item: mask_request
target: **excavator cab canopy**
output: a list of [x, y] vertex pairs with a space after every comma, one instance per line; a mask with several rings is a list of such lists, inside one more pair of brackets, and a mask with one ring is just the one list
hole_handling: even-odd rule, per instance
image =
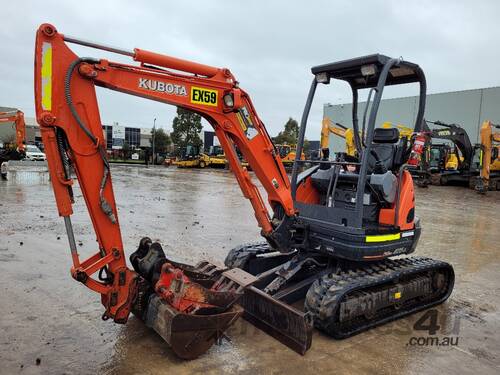
[[[328, 197], [333, 197], [332, 193], [336, 185], [330, 182], [339, 180], [335, 176], [340, 168], [345, 168], [346, 161], [333, 161], [326, 157], [320, 161], [302, 160], [295, 159], [291, 182], [293, 198], [303, 220], [311, 225], [319, 224], [332, 227], [332, 219], [341, 226], [341, 232], [366, 231], [366, 207], [365, 190], [375, 183], [369, 179], [376, 165], [380, 163], [398, 176], [409, 155], [409, 147], [406, 141], [399, 142], [399, 129], [385, 129], [376, 127], [377, 115], [385, 86], [417, 83], [419, 87], [419, 105], [413, 131], [420, 132], [423, 126], [426, 97], [426, 83], [425, 76], [419, 65], [399, 58], [393, 58], [380, 54], [374, 54], [317, 66], [310, 68], [314, 76], [301, 120], [297, 149], [297, 156], [302, 152], [308, 119], [314, 97], [318, 84], [329, 84], [332, 79], [342, 80], [350, 85], [352, 92], [352, 125], [356, 149], [357, 161], [347, 163], [356, 168], [355, 173], [350, 175], [353, 183], [348, 210], [327, 202], [325, 207], [316, 207], [297, 201], [297, 188], [305, 176], [304, 172], [299, 177], [299, 169], [306, 162], [314, 166], [308, 173], [324, 174]], [[363, 113], [358, 113], [358, 90], [369, 89], [365, 107]], [[412, 218], [408, 217], [408, 223], [413, 222]], [[341, 178], [348, 178], [342, 174]]]
[[[381, 73], [384, 67], [391, 58], [380, 54], [374, 54], [313, 67], [311, 70], [319, 83], [328, 83], [331, 78], [347, 81], [353, 89], [363, 89], [375, 87], [377, 86]], [[418, 65], [407, 61], [400, 60], [396, 66], [390, 68], [389, 73], [384, 85], [395, 85], [422, 81], [421, 71]]]

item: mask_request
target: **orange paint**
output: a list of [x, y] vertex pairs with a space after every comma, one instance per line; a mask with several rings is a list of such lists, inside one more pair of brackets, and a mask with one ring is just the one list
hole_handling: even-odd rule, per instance
[[[95, 142], [86, 135], [71, 112], [65, 96], [65, 77], [71, 64], [79, 58], [67, 45], [62, 35], [51, 24], [42, 24], [37, 32], [35, 50], [35, 104], [37, 119], [40, 126], [58, 210], [61, 216], [72, 215], [72, 199], [68, 188], [73, 181], [66, 178], [56, 139], [56, 128], [65, 133], [69, 146], [69, 156], [72, 162], [92, 221], [100, 252], [86, 260], [81, 261], [78, 255], [73, 254], [73, 276], [86, 275], [85, 285], [101, 294], [107, 315], [123, 322], [130, 312], [130, 304], [135, 288], [135, 272], [127, 270], [111, 177], [109, 176], [103, 191], [103, 195], [116, 219], [115, 224], [101, 208], [100, 185], [105, 169], [100, 151], [105, 145], [95, 88], [97, 86], [181, 107], [202, 115], [214, 128], [228, 161], [245, 197], [249, 199], [254, 210], [257, 221], [265, 235], [273, 231], [270, 216], [260, 193], [246, 169], [241, 166], [234, 147], [236, 145], [266, 190], [271, 207], [281, 205], [288, 216], [295, 215], [288, 177], [281, 161], [275, 154], [273, 144], [255, 110], [248, 94], [238, 87], [236, 79], [227, 69], [212, 67], [135, 48], [134, 60], [142, 62], [141, 66], [124, 64], [106, 60], [90, 61], [76, 63], [70, 82], [72, 101], [79, 116], [94, 138]], [[102, 266], [107, 266], [110, 272], [115, 275], [113, 284], [104, 284], [90, 277]], [[226, 107], [223, 96], [232, 94], [235, 105], [231, 108]], [[192, 74], [186, 74], [148, 67], [145, 63]], [[119, 285], [118, 272], [125, 272], [125, 284]]]
[[411, 210], [415, 208], [414, 193], [414, 187], [412, 178], [410, 173], [406, 169], [403, 173], [399, 200], [398, 218], [397, 223], [395, 222], [396, 218], [396, 202], [394, 202], [391, 208], [384, 208], [380, 210], [379, 217], [379, 224], [398, 226], [402, 230], [409, 230], [414, 228], [414, 218], [408, 223], [407, 219]]

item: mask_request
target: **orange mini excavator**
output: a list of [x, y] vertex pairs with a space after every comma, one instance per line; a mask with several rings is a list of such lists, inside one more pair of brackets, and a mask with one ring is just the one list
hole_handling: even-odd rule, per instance
[[14, 123], [16, 135], [16, 143], [17, 147], [14, 148], [10, 147], [3, 151], [0, 151], [0, 165], [5, 161], [13, 159], [17, 160], [22, 158], [25, 151], [25, 135], [26, 131], [24, 117], [24, 113], [18, 110], [17, 111], [5, 112], [0, 112], [0, 123]]
[[[271, 140], [249, 97], [229, 70], [204, 65], [139, 49], [125, 50], [82, 40], [60, 33], [51, 24], [44, 24], [37, 30], [35, 53], [35, 95], [37, 119], [40, 125], [59, 214], [64, 218], [73, 262], [72, 277], [100, 294], [104, 309], [103, 318], [124, 324], [132, 312], [160, 334], [181, 358], [193, 358], [206, 351], [231, 323], [241, 315], [302, 355], [310, 348], [313, 325], [337, 338], [344, 338], [372, 327], [443, 302], [451, 293], [454, 281], [454, 270], [448, 263], [421, 257], [392, 257], [411, 253], [415, 250], [421, 230], [415, 211], [413, 181], [405, 165], [412, 147], [406, 139], [400, 139], [397, 129], [375, 129], [377, 111], [385, 86], [418, 82], [420, 86], [420, 103], [415, 129], [422, 127], [426, 93], [425, 76], [417, 64], [380, 55], [371, 55], [312, 68], [313, 78], [301, 123], [296, 155], [302, 155], [307, 119], [317, 85], [326, 85], [333, 79], [343, 80], [351, 86], [354, 98], [353, 127], [359, 161], [302, 160], [296, 157], [290, 181]], [[243, 245], [231, 250], [226, 259], [226, 270], [205, 262], [193, 266], [177, 263], [167, 258], [160, 245], [145, 236], [130, 257], [133, 270], [127, 267], [95, 90], [97, 86], [177, 106], [199, 113], [212, 125], [244, 195], [250, 202], [265, 242]], [[98, 244], [95, 254], [83, 261], [78, 254], [71, 222], [73, 197], [70, 167], [74, 168], [96, 235]], [[129, 56], [140, 64], [129, 65], [102, 59], [77, 57], [68, 47], [68, 42]], [[369, 89], [375, 94], [368, 119], [360, 133], [357, 116], [357, 99], [359, 89]], [[239, 149], [266, 191], [271, 213], [246, 169], [241, 166], [235, 147]], [[290, 305], [305, 299], [304, 310]]]

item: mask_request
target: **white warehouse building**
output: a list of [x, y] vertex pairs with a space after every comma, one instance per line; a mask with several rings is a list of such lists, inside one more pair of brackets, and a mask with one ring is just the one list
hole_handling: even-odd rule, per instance
[[[494, 123], [500, 123], [500, 87], [492, 87], [469, 90], [439, 93], [427, 95], [425, 118], [432, 121], [440, 120], [446, 123], [457, 123], [467, 131], [472, 144], [479, 142], [479, 130], [483, 121], [490, 120]], [[413, 128], [418, 108], [418, 96], [411, 96], [389, 99], [383, 99], [381, 103], [377, 117], [377, 127], [387, 121], [396, 124], [401, 124]], [[352, 128], [352, 103], [334, 105], [326, 103], [323, 110], [324, 115], [333, 121]], [[330, 134], [329, 143], [331, 152], [343, 151], [346, 143], [336, 135]], [[358, 108], [358, 118], [361, 125], [366, 102], [360, 102]]]

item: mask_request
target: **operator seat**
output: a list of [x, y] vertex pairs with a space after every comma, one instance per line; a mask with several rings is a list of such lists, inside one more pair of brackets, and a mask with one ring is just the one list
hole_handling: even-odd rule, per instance
[[396, 170], [401, 164], [402, 157], [406, 147], [406, 140], [398, 145], [397, 144], [399, 140], [399, 130], [396, 128], [375, 128], [374, 130], [372, 146], [370, 155], [368, 157], [368, 173], [372, 173], [378, 160], [385, 166], [387, 170]]

